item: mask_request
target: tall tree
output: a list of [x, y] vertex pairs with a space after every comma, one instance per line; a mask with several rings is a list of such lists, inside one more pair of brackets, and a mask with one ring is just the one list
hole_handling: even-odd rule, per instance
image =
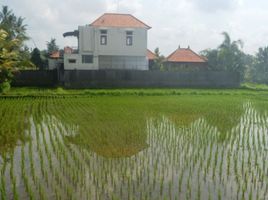
[[31, 62], [37, 67], [35, 68], [43, 69], [43, 61], [42, 61], [40, 52], [38, 48], [34, 48], [32, 52], [31, 53]]
[[49, 55], [54, 52], [59, 50], [59, 48], [57, 44], [56, 43], [56, 39], [54, 38], [50, 38], [52, 39], [48, 42], [47, 43], [47, 51], [48, 55]]
[[7, 6], [3, 6], [0, 12], [0, 92], [7, 91], [10, 87], [10, 83], [12, 79], [14, 72], [18, 71], [18, 69], [33, 67], [32, 63], [28, 60], [30, 59], [28, 48], [24, 45], [24, 41], [28, 39], [26, 32], [26, 25], [22, 22], [25, 20], [21, 17], [16, 17], [13, 13]]
[[154, 60], [154, 62], [152, 68], [154, 70], [164, 70], [164, 65], [163, 65], [165, 58], [162, 54], [161, 56], [161, 54], [158, 47], [157, 47], [154, 52], [156, 57]]
[[255, 56], [249, 54], [245, 54], [244, 57], [245, 66], [244, 81], [249, 82], [251, 82], [253, 80], [253, 76], [252, 71], [253, 73], [253, 68], [256, 58], [255, 60]]
[[222, 67], [223, 68], [227, 70], [240, 72], [241, 73], [243, 74], [244, 67], [243, 56], [244, 55], [241, 49], [243, 47], [243, 43], [241, 40], [233, 41], [231, 39], [228, 33], [224, 32], [223, 33], [224, 39], [223, 43], [219, 46], [218, 51], [219, 49], [218, 59], [219, 63]]
[[259, 83], [263, 83], [268, 84], [268, 47], [262, 47], [264, 48], [259, 48], [259, 49], [255, 57], [253, 65], [251, 70], [252, 78], [253, 81]]
[[242, 50], [243, 44], [242, 40], [232, 41], [228, 33], [227, 32], [223, 32], [224, 39], [217, 49], [210, 49], [202, 51], [202, 53], [208, 60], [209, 68], [213, 70], [219, 70], [234, 71], [239, 73], [242, 79], [244, 77], [245, 67], [245, 55]]
[[15, 16], [15, 15], [12, 10], [9, 9], [8, 6], [3, 6], [1, 11], [0, 12], [0, 29], [1, 29], [5, 30], [8, 34], [7, 40], [11, 40], [15, 38], [20, 40], [23, 41], [29, 39], [26, 33], [26, 29], [27, 25], [25, 24], [24, 23], [24, 18]]
[[21, 45], [21, 41], [16, 39], [14, 39], [10, 41], [7, 40], [8, 34], [7, 32], [2, 29], [0, 29], [0, 93], [8, 91], [10, 87], [10, 83], [13, 76], [13, 73], [16, 69], [20, 63], [18, 47]]

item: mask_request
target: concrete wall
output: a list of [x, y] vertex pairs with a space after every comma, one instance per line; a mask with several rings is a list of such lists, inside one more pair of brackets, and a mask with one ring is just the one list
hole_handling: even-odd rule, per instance
[[[92, 53], [74, 54], [66, 54], [68, 53], [64, 54], [64, 69], [69, 70], [79, 69], [80, 70], [97, 70], [98, 68], [98, 57], [93, 55], [93, 63], [82, 63], [82, 55], [92, 55]], [[76, 63], [70, 63], [69, 60], [71, 59], [75, 59], [76, 61]]]
[[[99, 55], [122, 56], [146, 56], [147, 48], [147, 29], [143, 28], [124, 28], [102, 27], [93, 27], [88, 25], [84, 26], [78, 26], [79, 34], [79, 54], [88, 53], [92, 53], [97, 56]], [[126, 31], [133, 31], [133, 46], [127, 46], [126, 44]], [[107, 30], [107, 45], [102, 45], [100, 44], [101, 30]]]
[[15, 86], [31, 86], [35, 87], [46, 86], [50, 86], [48, 87], [59, 85], [68, 88], [184, 88], [182, 87], [191, 88], [232, 88], [239, 87], [240, 83], [239, 74], [232, 72], [209, 71], [205, 72], [170, 72], [152, 71], [130, 70], [68, 70], [62, 71], [52, 70], [48, 71], [26, 70], [27, 71], [22, 71], [16, 75], [12, 85]]
[[93, 27], [88, 25], [84, 26], [80, 26], [78, 27], [79, 33], [79, 45], [78, 43], [79, 48], [79, 52], [82, 53], [93, 52], [95, 49], [95, 31]]
[[[88, 25], [84, 26], [78, 26], [79, 33], [79, 37], [78, 44], [79, 54], [64, 54], [64, 68], [67, 70], [79, 69], [80, 70], [90, 70], [99, 69], [99, 60], [108, 60], [106, 59], [99, 58], [99, 56], [114, 56], [113, 62], [109, 63], [109, 67], [113, 69], [129, 69], [148, 70], [148, 62], [146, 61], [147, 43], [147, 29], [143, 28], [124, 28], [102, 27], [94, 27]], [[94, 62], [91, 64], [82, 64], [82, 55], [94, 55]], [[126, 31], [133, 31], [133, 43], [130, 47], [126, 45]], [[101, 30], [107, 30], [107, 45], [101, 45], [100, 40], [101, 34]], [[77, 63], [70, 63], [68, 59], [75, 59]], [[135, 64], [133, 60], [137, 60]], [[121, 67], [124, 65], [129, 67]]]
[[42, 87], [52, 87], [58, 84], [58, 71], [56, 70], [48, 70], [44, 71], [32, 70], [23, 70], [25, 71], [21, 71], [16, 74], [12, 83], [12, 86], [23, 86]]
[[98, 70], [86, 71], [74, 70], [70, 71], [68, 70], [64, 72], [64, 86], [68, 88], [177, 88], [181, 87], [196, 88], [228, 88], [239, 87], [240, 81], [238, 73], [230, 72], [214, 72], [210, 71], [204, 72], [171, 72], [151, 71], [129, 70]]
[[143, 56], [99, 56], [99, 69], [129, 69], [129, 70], [133, 69], [138, 70], [148, 70], [148, 60]]
[[63, 62], [63, 59], [53, 59], [49, 58], [48, 61], [48, 68], [49, 70], [53, 70], [59, 67], [60, 67]]
[[[130, 29], [118, 28], [108, 28], [102, 27], [104, 28], [96, 28], [95, 31], [95, 42], [96, 40], [95, 47], [95, 51], [96, 51], [98, 55], [102, 55], [121, 56], [146, 56], [147, 46], [147, 30], [143, 28]], [[106, 29], [107, 31], [107, 45], [100, 45], [100, 30], [102, 29]], [[132, 46], [127, 46], [126, 43], [126, 31], [133, 31], [133, 42]]]

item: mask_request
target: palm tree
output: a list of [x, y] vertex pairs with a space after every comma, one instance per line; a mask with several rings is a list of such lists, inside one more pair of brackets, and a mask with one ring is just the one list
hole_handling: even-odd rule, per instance
[[222, 34], [224, 37], [224, 39], [222, 43], [218, 48], [218, 59], [221, 70], [222, 69], [226, 70], [239, 72], [242, 76], [244, 73], [244, 63], [243, 59], [244, 55], [242, 51], [241, 50], [243, 46], [243, 44], [242, 40], [240, 40], [232, 41], [228, 33], [227, 32], [223, 32]]
[[227, 32], [223, 32], [222, 34], [224, 38], [223, 42], [219, 45], [217, 49], [208, 49], [201, 52], [201, 54], [205, 56], [207, 58], [209, 67], [212, 70], [217, 70], [234, 71], [239, 73], [242, 79], [244, 77], [245, 67], [245, 55], [242, 51], [243, 44], [242, 40], [240, 40], [232, 41], [231, 38]]
[[220, 46], [219, 45], [219, 49], [227, 49], [231, 51], [236, 51], [241, 49], [239, 48], [243, 48], [243, 42], [242, 40], [232, 41], [231, 40], [231, 39], [228, 33], [227, 32], [223, 32], [222, 35], [224, 36], [224, 40]]
[[26, 34], [26, 29], [27, 25], [25, 24], [24, 23], [24, 18], [20, 17], [16, 17], [13, 12], [13, 11], [8, 8], [8, 6], [3, 6], [1, 11], [0, 12], [0, 28], [4, 30], [8, 33], [8, 38], [6, 38], [11, 40], [15, 38], [19, 39], [22, 41], [29, 39]]

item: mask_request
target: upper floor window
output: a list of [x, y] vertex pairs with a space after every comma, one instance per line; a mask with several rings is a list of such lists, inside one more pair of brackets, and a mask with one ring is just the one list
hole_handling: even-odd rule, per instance
[[133, 44], [133, 31], [126, 31], [126, 45], [128, 46], [132, 46]]
[[93, 63], [93, 55], [82, 55], [82, 63]]
[[100, 38], [100, 44], [103, 45], [107, 45], [107, 30], [100, 30], [100, 35], [101, 33]]

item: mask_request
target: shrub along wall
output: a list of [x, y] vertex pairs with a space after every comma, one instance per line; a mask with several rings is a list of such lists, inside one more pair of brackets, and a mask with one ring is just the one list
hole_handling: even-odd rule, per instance
[[209, 71], [197, 72], [172, 72], [150, 71], [128, 70], [67, 70], [59, 72], [55, 71], [22, 71], [16, 75], [15, 79], [12, 85], [15, 86], [52, 86], [59, 85], [68, 88], [177, 88], [181, 87], [196, 88], [232, 88], [239, 87], [240, 83], [239, 74], [232, 72]]

